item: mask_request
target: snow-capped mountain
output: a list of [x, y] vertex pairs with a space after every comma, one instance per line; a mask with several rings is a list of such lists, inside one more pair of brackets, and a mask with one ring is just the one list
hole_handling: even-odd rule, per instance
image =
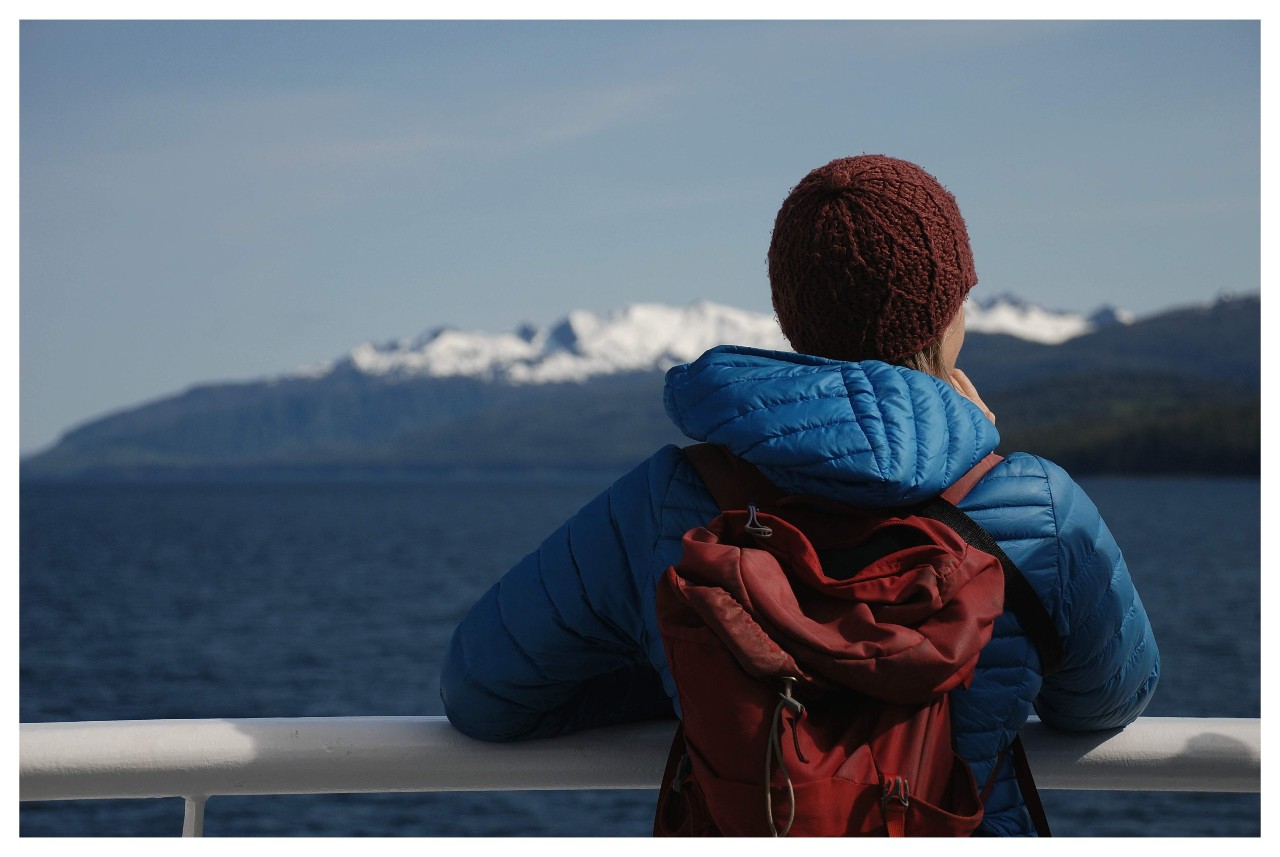
[[[369, 476], [465, 471], [506, 473], [523, 469], [629, 468], [666, 443], [686, 443], [662, 409], [662, 369], [724, 341], [780, 350], [788, 347], [771, 316], [705, 303], [680, 308], [642, 303], [610, 313], [575, 312], [545, 329], [528, 325], [505, 335], [435, 329], [415, 339], [361, 347], [317, 370], [255, 380], [197, 385], [172, 396], [104, 415], [68, 431], [53, 448], [23, 460], [23, 479], [140, 478], [264, 478], [271, 473]], [[1044, 449], [1055, 461], [1088, 472], [1257, 472], [1258, 386], [1260, 382], [1260, 299], [1256, 295], [1167, 311], [1125, 326], [1125, 315], [1114, 311], [1070, 319], [1003, 299], [969, 306], [970, 327], [1001, 329], [1022, 338], [973, 334], [965, 344], [964, 368], [1001, 415], [1001, 433], [1011, 449]], [[1057, 345], [1041, 344], [1046, 336], [1060, 337], [1106, 323], [1112, 325], [1105, 335], [1079, 336]], [[1085, 445], [1061, 426], [1083, 421], [1092, 429]], [[1135, 458], [1133, 437], [1158, 438]], [[1237, 430], [1223, 433], [1224, 418]]]
[[[466, 377], [520, 384], [535, 384], [585, 380], [592, 377], [631, 371], [663, 370], [693, 360], [715, 344], [728, 343], [777, 350], [790, 350], [773, 316], [703, 301], [681, 307], [650, 303], [635, 304], [601, 315], [578, 309], [547, 329], [527, 324], [512, 332], [491, 333], [441, 328], [413, 337], [380, 344], [362, 343], [341, 360], [297, 374], [318, 377], [340, 368], [351, 368], [365, 375], [388, 377]], [[966, 327], [970, 332], [1001, 333], [1046, 344], [1059, 344], [1110, 323], [1130, 323], [1133, 314], [1108, 308], [1089, 314], [1048, 311], [1007, 295], [983, 301], [970, 301], [966, 307]]]
[[1134, 320], [1134, 313], [1108, 306], [1102, 307], [1089, 314], [1047, 310], [1011, 295], [1005, 294], [985, 299], [971, 299], [966, 304], [966, 332], [1007, 334], [1023, 339], [1048, 344], [1058, 344], [1113, 324], [1131, 324]]
[[546, 329], [527, 324], [512, 332], [495, 334], [442, 328], [415, 337], [378, 345], [366, 342], [332, 367], [350, 366], [363, 374], [398, 377], [472, 377], [518, 384], [535, 384], [582, 380], [601, 375], [665, 368], [695, 359], [714, 344], [729, 342], [770, 349], [784, 349], [788, 347], [773, 317], [700, 300], [683, 308], [643, 302], [600, 315], [578, 309]]

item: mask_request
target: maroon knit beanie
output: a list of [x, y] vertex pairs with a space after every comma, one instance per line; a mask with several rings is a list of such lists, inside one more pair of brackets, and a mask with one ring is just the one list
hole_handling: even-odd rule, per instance
[[977, 280], [965, 225], [954, 198], [935, 178], [912, 163], [881, 155], [865, 155], [836, 160], [809, 173], [788, 195], [777, 216], [768, 255], [773, 305], [782, 330], [796, 351], [841, 360], [879, 359], [893, 361], [918, 352], [941, 337]]

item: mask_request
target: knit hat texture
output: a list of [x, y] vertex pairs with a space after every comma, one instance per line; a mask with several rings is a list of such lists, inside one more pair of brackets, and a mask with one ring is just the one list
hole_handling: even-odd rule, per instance
[[877, 359], [891, 361], [912, 355], [941, 338], [977, 280], [966, 227], [954, 198], [935, 178], [913, 163], [881, 155], [866, 155], [835, 160], [809, 173], [788, 195], [777, 215], [767, 259], [773, 304], [782, 330], [796, 351], [841, 360]]

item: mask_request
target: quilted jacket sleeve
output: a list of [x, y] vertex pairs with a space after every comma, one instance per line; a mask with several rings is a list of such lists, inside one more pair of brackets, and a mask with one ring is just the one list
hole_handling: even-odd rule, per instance
[[441, 677], [441, 692], [447, 714], [456, 729], [476, 739], [503, 741], [550, 736], [612, 723], [671, 716], [671, 705], [646, 654], [648, 644], [638, 583], [652, 561], [654, 545], [658, 538], [658, 510], [673, 473], [675, 456], [656, 456], [623, 477], [588, 504], [499, 580], [471, 610], [453, 634]]
[[1125, 726], [1139, 716], [1149, 702], [1158, 682], [1160, 662], [1152, 628], [1118, 545], [1091, 500], [1061, 468], [1044, 461], [1057, 529], [1060, 610], [1054, 611], [1065, 626], [1060, 628], [1066, 646], [1061, 668], [1045, 677], [1036, 705], [1037, 713], [1045, 723], [1066, 730], [1101, 730]]

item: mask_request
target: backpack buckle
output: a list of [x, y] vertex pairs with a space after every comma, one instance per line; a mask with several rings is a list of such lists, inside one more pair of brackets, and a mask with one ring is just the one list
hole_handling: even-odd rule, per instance
[[909, 805], [909, 786], [907, 780], [899, 775], [891, 778], [886, 777], [882, 783], [882, 803], [887, 805], [892, 801], [904, 808]]
[[909, 786], [907, 780], [900, 776], [884, 777], [882, 784], [882, 810], [888, 836], [896, 838], [906, 836], [906, 818], [909, 801]]

